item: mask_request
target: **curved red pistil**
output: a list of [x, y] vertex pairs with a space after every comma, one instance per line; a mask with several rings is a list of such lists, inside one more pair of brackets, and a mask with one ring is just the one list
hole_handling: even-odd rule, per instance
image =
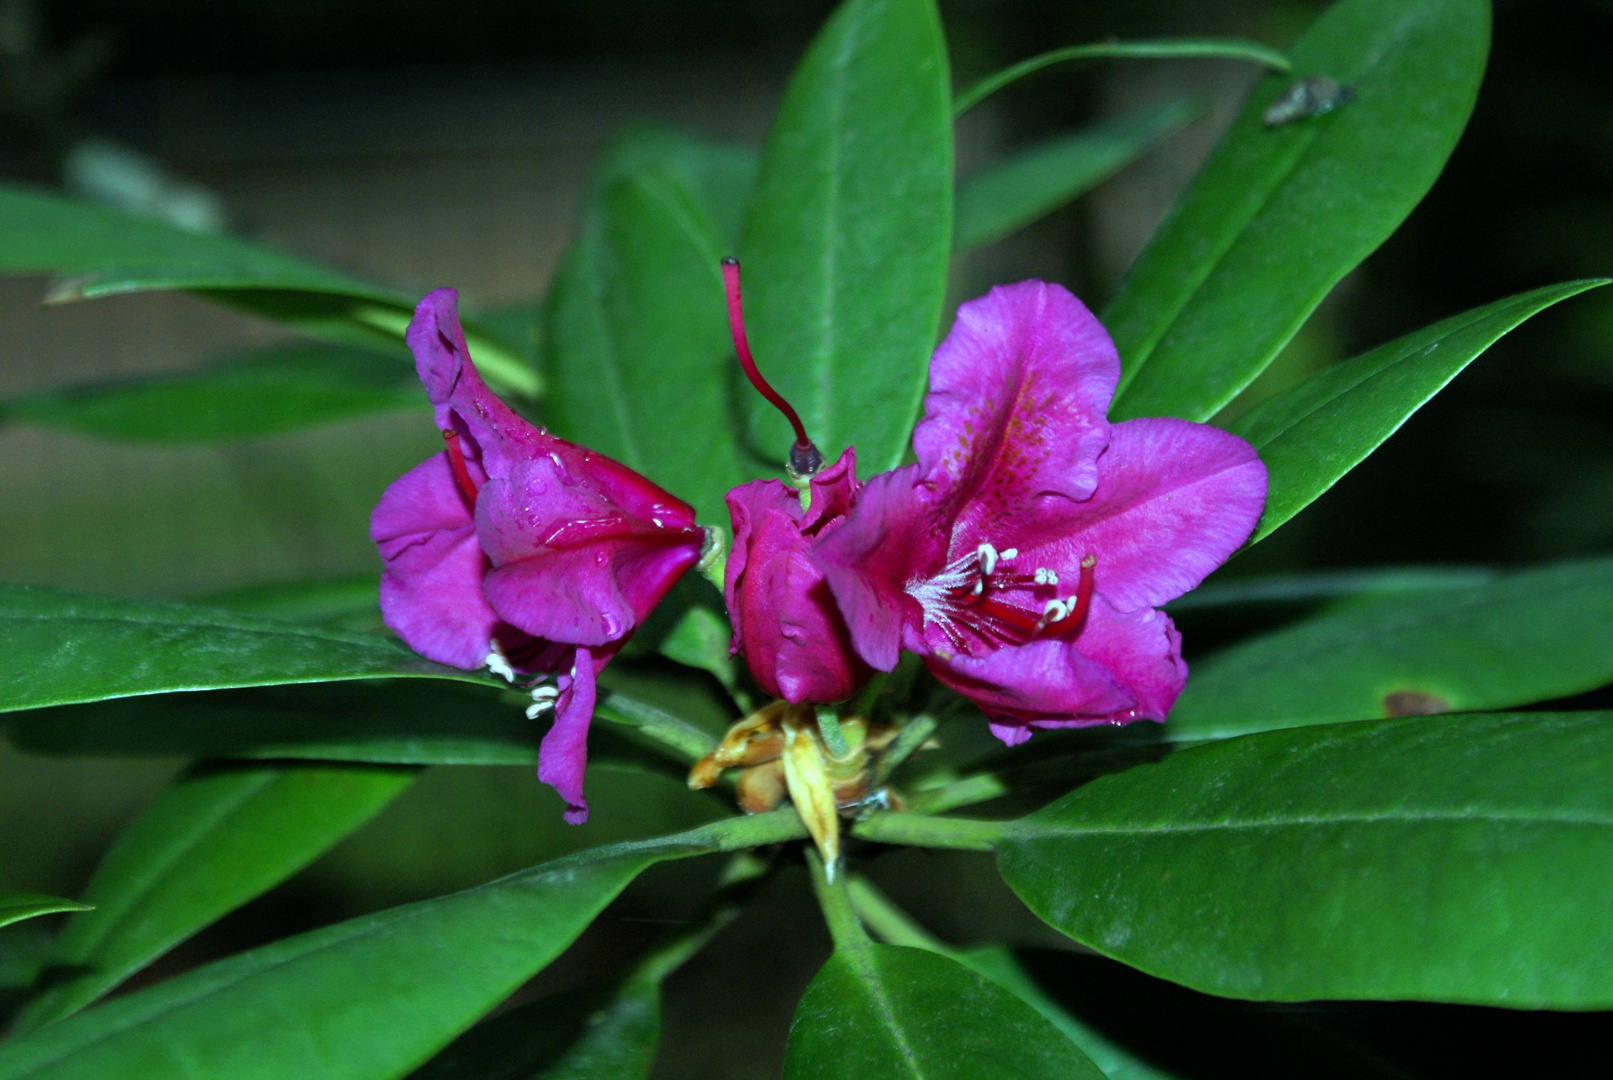
[[1040, 638], [1062, 637], [1079, 631], [1090, 608], [1095, 584], [1095, 557], [1087, 555], [1080, 564], [1076, 591], [1064, 616], [1055, 620], [1046, 621], [997, 599], [991, 592], [992, 586], [1022, 586], [1031, 584], [1034, 579], [1030, 575], [1013, 574], [981, 579], [979, 593], [971, 591], [959, 597], [960, 604], [982, 616], [977, 628], [987, 630], [1006, 640], [1018, 635], [1026, 642]]
[[450, 429], [441, 433], [444, 439], [452, 473], [458, 487], [469, 503], [474, 507], [478, 489], [469, 474], [459, 442], [459, 433]]
[[822, 456], [807, 435], [803, 424], [795, 410], [762, 376], [757, 368], [745, 333], [741, 302], [739, 261], [733, 257], [725, 257], [721, 263], [731, 332], [739, 362], [748, 379], [756, 390], [786, 417], [797, 436], [790, 457], [790, 464], [797, 473], [808, 475], [816, 472], [822, 463]]

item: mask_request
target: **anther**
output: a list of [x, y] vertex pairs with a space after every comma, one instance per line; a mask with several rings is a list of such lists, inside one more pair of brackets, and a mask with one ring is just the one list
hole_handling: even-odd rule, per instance
[[1033, 576], [1034, 584], [1039, 585], [1057, 585], [1059, 580], [1056, 572], [1050, 569], [1038, 567], [1035, 571]]
[[785, 416], [793, 428], [796, 439], [789, 452], [788, 467], [793, 475], [804, 478], [816, 474], [824, 464], [822, 454], [807, 436], [804, 426], [795, 410], [761, 375], [755, 364], [745, 332], [741, 304], [739, 263], [736, 258], [726, 257], [721, 262], [731, 333], [740, 364], [747, 378], [758, 392]]
[[979, 545], [977, 549], [977, 559], [982, 577], [989, 577], [994, 571], [1000, 556], [993, 545], [988, 542]]
[[441, 433], [444, 438], [452, 474], [459, 489], [469, 503], [474, 506], [476, 500], [478, 489], [469, 474], [459, 442], [459, 433], [453, 430], [446, 430]]

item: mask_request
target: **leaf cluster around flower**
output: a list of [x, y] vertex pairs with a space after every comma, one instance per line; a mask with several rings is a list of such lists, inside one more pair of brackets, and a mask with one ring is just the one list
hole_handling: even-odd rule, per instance
[[[1210, 426], [1171, 419], [1106, 420], [1121, 368], [1108, 334], [1079, 300], [1057, 285], [1027, 280], [960, 306], [955, 327], [933, 356], [924, 417], [913, 433], [916, 462], [857, 483], [853, 449], [812, 478], [805, 508], [795, 489], [777, 480], [755, 480], [728, 493], [734, 540], [723, 580], [734, 643], [762, 690], [792, 703], [841, 701], [908, 650], [918, 654], [938, 680], [978, 704], [1005, 743], [1020, 743], [1035, 729], [1163, 719], [1186, 680], [1178, 633], [1159, 606], [1192, 588], [1248, 538], [1264, 505], [1266, 471], [1246, 441]], [[566, 798], [568, 822], [586, 818], [582, 782], [595, 676], [683, 572], [699, 560], [703, 537], [690, 507], [622, 465], [552, 436], [520, 419], [486, 389], [467, 356], [451, 290], [438, 290], [420, 303], [407, 338], [449, 446], [390, 485], [372, 517], [372, 534], [385, 564], [380, 600], [386, 621], [416, 652], [452, 666], [557, 674], [555, 723], [541, 745], [539, 775]]]

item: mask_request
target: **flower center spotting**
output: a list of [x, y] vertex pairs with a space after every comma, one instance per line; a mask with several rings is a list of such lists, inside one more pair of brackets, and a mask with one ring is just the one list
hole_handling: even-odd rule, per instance
[[[995, 646], [1024, 644], [1033, 640], [1076, 636], [1083, 626], [1092, 600], [1096, 558], [1089, 554], [1081, 559], [1073, 593], [1055, 570], [1039, 566], [1028, 572], [1005, 567], [1020, 558], [1017, 548], [998, 549], [988, 541], [951, 561], [935, 576], [910, 583], [905, 590], [921, 605], [926, 623], [935, 624], [957, 650], [968, 653], [971, 639], [983, 639]], [[1025, 600], [1040, 601], [1040, 609], [1022, 607]]]
[[822, 454], [807, 435], [803, 424], [794, 408], [762, 377], [755, 363], [745, 332], [741, 302], [739, 261], [733, 257], [725, 257], [721, 263], [731, 333], [739, 362], [748, 380], [761, 395], [783, 414], [793, 428], [796, 438], [789, 453], [788, 464], [791, 474], [799, 478], [810, 477], [819, 471], [823, 464]]

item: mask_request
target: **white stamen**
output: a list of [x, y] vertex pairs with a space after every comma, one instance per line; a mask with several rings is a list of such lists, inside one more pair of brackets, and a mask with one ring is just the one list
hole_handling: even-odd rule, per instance
[[993, 572], [999, 559], [999, 555], [993, 545], [988, 542], [980, 544], [977, 550], [977, 559], [982, 577], [989, 577]]
[[1053, 599], [1046, 602], [1039, 625], [1044, 625], [1054, 622], [1062, 621], [1070, 613], [1065, 601]]
[[504, 655], [496, 640], [489, 642], [490, 652], [484, 660], [484, 664], [491, 672], [504, 678], [511, 683], [516, 682], [517, 674]]
[[540, 685], [531, 690], [533, 704], [526, 709], [526, 715], [529, 720], [535, 720], [544, 713], [553, 709], [559, 692], [557, 687], [550, 685]]
[[985, 577], [983, 577], [974, 583], [971, 595], [978, 596], [982, 594], [984, 586]]
[[1037, 585], [1057, 585], [1059, 580], [1057, 574], [1053, 570], [1039, 567], [1034, 571], [1034, 583]]
[[1018, 556], [1017, 548], [1010, 547], [1002, 551], [999, 555], [999, 559], [1003, 561], [1010, 561]]

